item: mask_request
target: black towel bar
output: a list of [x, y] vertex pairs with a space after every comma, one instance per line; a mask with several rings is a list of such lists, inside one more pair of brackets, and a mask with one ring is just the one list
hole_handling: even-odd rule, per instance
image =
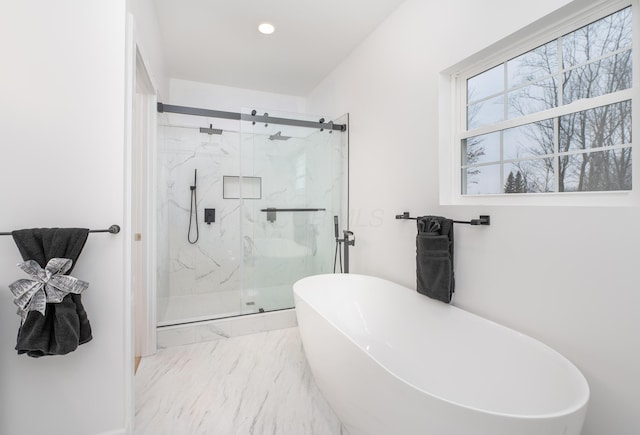
[[[462, 224], [477, 225], [490, 225], [490, 215], [480, 215], [478, 219], [473, 219], [469, 221], [461, 221], [453, 220], [454, 223]], [[396, 215], [395, 219], [413, 220], [417, 220], [417, 217], [410, 217], [410, 212], [405, 212], [400, 215]]]
[[309, 212], [326, 211], [326, 209], [324, 208], [265, 208], [267, 209], [262, 209], [259, 211], [264, 212]]
[[[120, 232], [121, 227], [117, 225], [113, 225], [108, 228], [109, 229], [94, 230], [90, 230], [89, 233], [107, 233], [116, 234]], [[0, 232], [0, 236], [8, 236], [12, 234], [11, 232]]]

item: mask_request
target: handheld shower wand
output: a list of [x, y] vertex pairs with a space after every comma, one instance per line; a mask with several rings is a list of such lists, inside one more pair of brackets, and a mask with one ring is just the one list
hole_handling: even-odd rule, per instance
[[[191, 194], [190, 207], [189, 225], [188, 230], [188, 241], [190, 244], [194, 244], [198, 241], [199, 237], [198, 215], [197, 210], [197, 196], [196, 192], [197, 186], [197, 169], [194, 169], [194, 183], [190, 187]], [[193, 241], [191, 238], [192, 220], [195, 215], [195, 238]]]
[[341, 274], [343, 272], [342, 261], [342, 252], [340, 248], [342, 241], [339, 237], [339, 220], [337, 215], [334, 215], [334, 231], [336, 244], [335, 247], [334, 260], [333, 273], [336, 273], [336, 268], [338, 261], [338, 255], [339, 259], [340, 270]]
[[340, 267], [340, 272], [342, 272], [342, 254], [339, 248], [341, 243], [339, 236], [339, 219], [337, 215], [334, 215], [334, 232], [336, 244], [335, 248], [334, 259], [334, 263], [333, 272], [336, 273], [336, 267], [338, 260], [338, 256], [340, 255], [339, 261]]

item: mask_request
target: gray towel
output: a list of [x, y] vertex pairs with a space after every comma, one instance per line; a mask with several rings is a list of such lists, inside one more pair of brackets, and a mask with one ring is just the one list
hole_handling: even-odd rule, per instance
[[453, 221], [440, 216], [426, 216], [417, 218], [418, 233], [416, 237], [416, 257], [417, 291], [429, 297], [447, 303], [451, 301], [455, 286], [453, 259]]
[[[92, 339], [91, 327], [85, 311], [79, 294], [69, 294], [59, 303], [47, 303], [46, 311], [44, 317], [38, 311], [30, 311], [18, 332], [16, 348], [19, 354], [27, 353], [29, 357], [39, 357], [49, 355], [63, 355], [73, 351], [81, 344], [88, 342]], [[73, 266], [66, 274], [70, 274], [73, 269], [88, 237], [89, 230], [76, 228], [44, 228], [12, 231], [12, 235], [24, 260], [35, 260], [43, 269], [51, 258], [67, 258], [73, 260]]]

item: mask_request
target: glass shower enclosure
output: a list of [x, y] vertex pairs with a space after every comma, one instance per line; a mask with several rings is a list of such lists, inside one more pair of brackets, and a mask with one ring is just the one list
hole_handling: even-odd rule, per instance
[[[159, 327], [290, 308], [293, 307], [293, 283], [304, 276], [333, 272], [335, 247], [334, 216], [338, 216], [341, 228], [346, 228], [348, 220], [348, 115], [329, 121], [313, 116], [243, 108], [238, 120], [160, 112], [158, 125], [157, 314]], [[191, 223], [191, 243], [188, 237]]]

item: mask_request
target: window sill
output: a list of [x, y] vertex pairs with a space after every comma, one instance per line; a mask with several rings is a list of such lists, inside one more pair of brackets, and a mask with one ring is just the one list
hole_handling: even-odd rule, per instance
[[627, 207], [640, 205], [640, 199], [637, 193], [630, 191], [614, 191], [612, 192], [575, 192], [553, 193], [513, 194], [477, 195], [469, 196], [457, 195], [448, 198], [440, 196], [440, 205], [483, 206], [553, 206], [576, 207]]

